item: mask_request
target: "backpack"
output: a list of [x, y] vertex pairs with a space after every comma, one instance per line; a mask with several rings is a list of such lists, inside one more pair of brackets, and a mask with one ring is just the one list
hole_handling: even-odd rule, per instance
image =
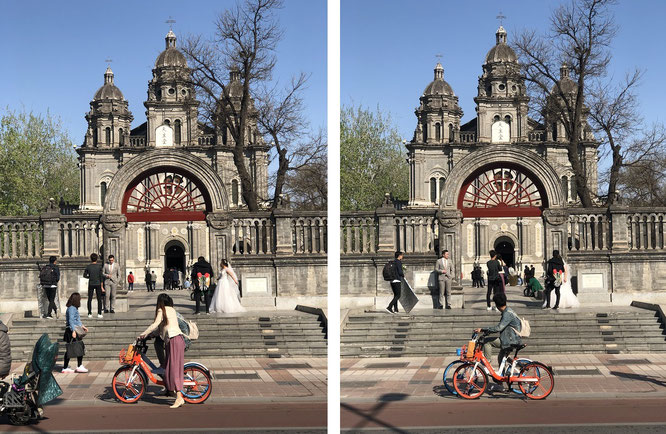
[[42, 268], [39, 275], [40, 283], [42, 285], [47, 285], [54, 286], [58, 283], [56, 272], [53, 266], [49, 264]]
[[516, 333], [518, 336], [523, 337], [529, 337], [531, 333], [531, 327], [529, 321], [524, 318], [519, 317], [516, 315], [520, 321], [521, 327], [520, 331], [512, 327], [512, 328]]
[[388, 261], [383, 268], [382, 274], [385, 281], [390, 281], [394, 280], [394, 268], [395, 262], [393, 261]]
[[193, 340], [197, 340], [199, 336], [199, 332], [198, 327], [195, 322], [191, 321], [188, 321], [189, 331], [188, 339]]

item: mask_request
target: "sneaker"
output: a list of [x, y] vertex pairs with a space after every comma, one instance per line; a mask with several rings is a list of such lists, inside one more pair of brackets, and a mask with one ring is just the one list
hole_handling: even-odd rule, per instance
[[102, 319], [103, 317], [103, 315], [102, 314], [98, 314], [97, 317], [98, 319]]
[[389, 313], [392, 314], [393, 314], [393, 311], [389, 310], [391, 309], [385, 308], [384, 310]]
[[109, 310], [108, 309], [104, 309], [104, 313], [109, 313]]
[[63, 368], [61, 372], [62, 373], [73, 373], [75, 372], [74, 369], [68, 368]]
[[92, 318], [94, 316], [90, 313], [86, 316], [88, 316], [88, 318]]
[[53, 319], [55, 318], [51, 315], [49, 315], [45, 318], [49, 319]]
[[75, 371], [77, 373], [87, 373], [90, 371], [87, 369], [82, 365], [78, 367], [77, 367]]
[[497, 307], [493, 306], [492, 309], [493, 311], [497, 311], [498, 310]]
[[487, 307], [487, 311], [491, 311], [493, 309], [491, 307]]
[[112, 308], [110, 311], [111, 314], [115, 314], [115, 312]]

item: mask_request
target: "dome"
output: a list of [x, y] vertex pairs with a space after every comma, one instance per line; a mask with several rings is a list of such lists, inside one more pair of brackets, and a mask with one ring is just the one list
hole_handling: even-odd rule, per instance
[[454, 93], [451, 87], [443, 78], [443, 74], [444, 70], [441, 64], [438, 62], [434, 70], [434, 79], [425, 89], [423, 93], [425, 95], [445, 95], [454, 96]]
[[155, 68], [166, 67], [187, 67], [187, 62], [185, 57], [176, 47], [176, 37], [172, 30], [170, 30], [165, 37], [166, 48], [157, 58], [155, 64]]
[[[565, 94], [575, 93], [577, 89], [577, 84], [570, 78], [569, 73], [569, 67], [567, 63], [563, 63], [560, 69], [560, 77], [559, 84], [562, 91]], [[557, 85], [553, 85], [551, 92], [552, 93], [558, 92]]]
[[229, 77], [229, 82], [225, 88], [225, 95], [232, 97], [242, 97], [243, 90], [243, 86], [240, 81], [240, 71], [235, 67], [231, 69]]
[[490, 49], [486, 56], [486, 63], [507, 62], [517, 62], [518, 58], [513, 49], [506, 44], [507, 34], [503, 27], [501, 25], [496, 32], [496, 45]]
[[110, 67], [108, 67], [104, 75], [104, 85], [98, 89], [93, 99], [96, 100], [105, 100], [109, 99], [114, 100], [124, 100], [124, 97], [120, 89], [113, 84], [113, 77], [114, 75]]

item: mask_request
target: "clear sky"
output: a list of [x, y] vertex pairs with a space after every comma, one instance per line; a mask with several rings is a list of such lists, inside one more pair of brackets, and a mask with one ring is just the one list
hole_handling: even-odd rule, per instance
[[[501, 9], [504, 16], [503, 25], [507, 31], [509, 40], [524, 28], [542, 29], [548, 27], [550, 11], [562, 1], [548, 0], [514, 0], [501, 2], [488, 0], [455, 1], [341, 0], [341, 104], [360, 104], [390, 112], [403, 138], [411, 140], [416, 124], [414, 111], [425, 88], [433, 78], [433, 69], [439, 59], [435, 56], [440, 53], [444, 71], [444, 78], [452, 87], [464, 112], [463, 123], [475, 117], [475, 102], [478, 81], [486, 54], [495, 43], [495, 33], [500, 23], [496, 18]], [[665, 27], [666, 1], [656, 0], [622, 0], [614, 8], [616, 20], [620, 28], [613, 45], [613, 60], [610, 71], [617, 77], [623, 77], [626, 72], [637, 66], [646, 71], [639, 93], [641, 108], [646, 121], [666, 121], [664, 73], [666, 69]]]
[[[165, 22], [170, 16], [177, 21], [172, 27], [179, 39], [188, 34], [213, 35], [215, 16], [235, 2], [227, 0], [199, 0], [192, 2], [168, 0], [154, 1], [25, 1], [3, 1], [0, 16], [0, 39], [3, 53], [0, 69], [0, 108], [26, 109], [41, 113], [47, 110], [61, 118], [74, 143], [81, 145], [87, 127], [84, 115], [89, 109], [89, 103], [97, 89], [102, 85], [107, 58], [111, 58], [114, 82], [123, 93], [134, 116], [133, 128], [146, 121], [143, 103], [147, 96], [147, 84], [151, 77], [155, 59], [165, 47], [164, 38], [170, 27]], [[273, 77], [286, 84], [292, 76], [302, 71], [311, 74], [305, 95], [306, 113], [313, 129], [326, 126], [326, 0], [287, 0], [279, 15], [285, 34], [278, 47], [278, 61]]]

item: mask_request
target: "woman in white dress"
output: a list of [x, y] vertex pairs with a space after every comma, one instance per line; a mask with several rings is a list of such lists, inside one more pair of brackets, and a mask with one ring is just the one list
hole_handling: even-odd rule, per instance
[[237, 277], [229, 264], [226, 260], [222, 260], [220, 264], [222, 268], [212, 300], [210, 307], [210, 312], [231, 313], [245, 312], [247, 310], [240, 304], [240, 294]]
[[560, 296], [559, 309], [568, 308], [576, 308], [580, 306], [580, 303], [577, 298], [572, 289], [571, 284], [570, 274], [568, 264], [564, 263], [564, 273], [562, 279], [562, 283], [560, 289]]

